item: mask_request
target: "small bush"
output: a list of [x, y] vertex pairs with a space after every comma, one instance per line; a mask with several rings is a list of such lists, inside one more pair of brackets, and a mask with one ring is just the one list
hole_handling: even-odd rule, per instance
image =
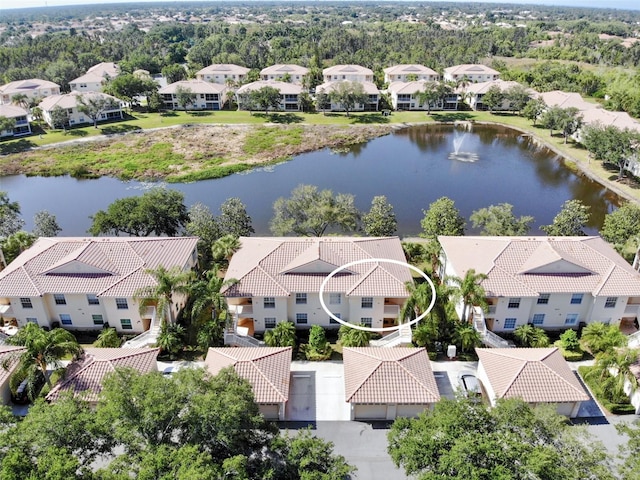
[[562, 340], [557, 340], [554, 344], [560, 351], [565, 360], [574, 362], [582, 360], [584, 357], [584, 353], [581, 349], [575, 350], [571, 350], [565, 349], [563, 345]]
[[318, 325], [313, 325], [309, 334], [309, 343], [303, 347], [301, 345], [301, 349], [304, 353], [307, 360], [312, 361], [320, 361], [329, 360], [332, 354], [332, 350], [330, 344], [326, 339], [326, 335], [324, 329]]

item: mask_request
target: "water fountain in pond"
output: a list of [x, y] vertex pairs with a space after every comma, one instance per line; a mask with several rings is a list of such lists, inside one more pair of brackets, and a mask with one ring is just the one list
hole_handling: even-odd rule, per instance
[[456, 160], [466, 162], [473, 162], [478, 161], [479, 157], [477, 153], [469, 152], [461, 152], [460, 149], [462, 145], [467, 134], [467, 132], [459, 133], [458, 129], [455, 127], [453, 141], [454, 151], [449, 154], [448, 158], [452, 160]]

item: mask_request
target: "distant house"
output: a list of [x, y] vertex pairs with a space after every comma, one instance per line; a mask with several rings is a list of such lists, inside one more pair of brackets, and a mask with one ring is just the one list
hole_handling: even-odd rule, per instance
[[255, 398], [261, 413], [269, 420], [284, 420], [286, 403], [289, 397], [290, 375], [290, 369], [292, 354], [292, 347], [270, 347], [258, 348], [250, 347], [228, 348], [209, 348], [204, 365], [214, 377], [224, 368], [233, 367], [238, 375], [246, 380], [251, 384]]
[[334, 270], [356, 260], [372, 260], [349, 268], [328, 282], [323, 299], [332, 314], [343, 320], [374, 327], [392, 326], [397, 321], [401, 307], [409, 296], [405, 284], [413, 280], [409, 268], [376, 259], [389, 259], [405, 262], [405, 257], [398, 237], [375, 238], [326, 236], [314, 238], [276, 237], [240, 237], [241, 247], [232, 257], [225, 279], [236, 279], [237, 283], [226, 287], [223, 292], [233, 316], [235, 326], [247, 328], [251, 334], [274, 328], [280, 321], [292, 321], [299, 329], [307, 329], [314, 325], [337, 329], [340, 325], [321, 308], [319, 290], [325, 277]]
[[[146, 271], [162, 266], [168, 269], [176, 267], [186, 270], [195, 267], [197, 259], [197, 238], [191, 237], [162, 238], [142, 237], [94, 237], [84, 238], [62, 237], [48, 238], [42, 237], [0, 272], [0, 303], [3, 307], [5, 319], [15, 319], [20, 327], [30, 321], [46, 328], [61, 327], [70, 330], [100, 330], [108, 324], [120, 333], [131, 334], [144, 332], [154, 325], [157, 316], [155, 307], [149, 307], [142, 313], [134, 294], [142, 287], [156, 285], [156, 279]], [[178, 304], [172, 306], [176, 312], [180, 305], [177, 299]]]
[[11, 398], [10, 379], [15, 370], [18, 365], [18, 356], [27, 349], [23, 348], [25, 347], [0, 345], [0, 404], [5, 405], [9, 404]]
[[103, 62], [89, 68], [85, 74], [69, 82], [70, 90], [78, 92], [100, 92], [104, 84], [110, 79], [112, 79], [118, 76], [120, 72], [119, 68], [114, 62]]
[[208, 82], [222, 84], [239, 84], [244, 82], [250, 69], [248, 68], [233, 64], [212, 64], [200, 70], [196, 73], [196, 79]]
[[179, 103], [176, 93], [179, 88], [188, 89], [196, 95], [195, 101], [191, 104], [185, 107], [190, 110], [221, 110], [227, 100], [227, 92], [228, 88], [226, 85], [213, 83], [201, 80], [186, 80], [175, 82], [162, 88], [158, 92], [164, 104], [165, 108], [173, 110], [184, 108]]
[[484, 65], [478, 64], [463, 64], [450, 67], [444, 69], [443, 79], [447, 81], [458, 82], [465, 79], [470, 83], [476, 83], [497, 80], [501, 76], [499, 72]]
[[278, 64], [262, 69], [260, 75], [261, 80], [266, 81], [272, 80], [273, 81], [287, 81], [287, 82], [299, 85], [303, 85], [305, 79], [309, 72], [308, 68], [297, 65], [289, 64]]
[[585, 111], [599, 106], [596, 104], [585, 101], [579, 93], [555, 90], [555, 91], [544, 92], [537, 95], [537, 98], [542, 99], [547, 106], [552, 107], [569, 108], [571, 107], [576, 108], [580, 111]]
[[388, 86], [387, 90], [390, 95], [393, 107], [396, 110], [457, 110], [459, 95], [454, 92], [442, 99], [432, 102], [430, 108], [427, 107], [427, 102], [420, 102], [420, 94], [433, 82], [425, 80], [418, 80], [416, 81], [394, 81]]
[[345, 401], [351, 404], [351, 420], [393, 420], [399, 417], [417, 417], [423, 410], [432, 408], [441, 398], [426, 349], [414, 348], [387, 348], [365, 347], [364, 348], [343, 348], [345, 384]]
[[59, 400], [62, 396], [70, 394], [94, 405], [98, 402], [103, 386], [103, 381], [106, 376], [114, 372], [119, 368], [131, 368], [142, 374], [157, 372], [157, 358], [160, 348], [85, 348], [81, 358], [70, 363], [67, 368], [64, 376], [51, 390], [46, 397], [46, 401], [53, 402]]
[[[356, 104], [354, 108], [350, 111], [377, 111], [378, 109], [380, 97], [380, 92], [374, 83], [367, 81], [341, 80], [339, 81], [332, 81], [324, 83], [316, 87], [316, 93], [323, 93], [330, 95], [338, 86], [342, 82], [351, 82], [361, 84], [363, 87], [364, 91], [368, 96], [368, 100], [366, 103]], [[330, 99], [330, 103], [319, 107], [320, 110], [344, 111], [344, 106]]]
[[[580, 323], [602, 322], [607, 323], [632, 322], [640, 316], [640, 273], [636, 271], [602, 238], [595, 236], [573, 237], [534, 237], [442, 236], [438, 239], [442, 247], [440, 277], [454, 276], [462, 278], [471, 269], [488, 276], [481, 281], [489, 306], [484, 319], [479, 308], [480, 317], [473, 320], [486, 324], [487, 329], [496, 332], [510, 332], [520, 325], [531, 324], [544, 329], [558, 330], [578, 328]], [[457, 312], [462, 313], [461, 301], [457, 306]]]
[[342, 81], [347, 81], [363, 83], [366, 82], [372, 83], [374, 79], [372, 70], [368, 68], [357, 65], [337, 65], [323, 69], [323, 80], [325, 83]]
[[60, 86], [56, 83], [45, 80], [37, 79], [29, 79], [16, 81], [0, 86], [0, 104], [8, 105], [13, 102], [12, 98], [18, 95], [24, 95], [31, 100], [36, 101], [52, 95], [60, 94]]
[[302, 92], [302, 86], [299, 84], [270, 80], [266, 81], [262, 80], [246, 84], [239, 88], [236, 93], [236, 99], [239, 109], [246, 109], [246, 105], [243, 104], [242, 97], [244, 93], [248, 93], [266, 87], [271, 87], [277, 89], [281, 95], [281, 99], [279, 109], [281, 111], [297, 111], [301, 110], [299, 100], [300, 95]]
[[3, 117], [15, 120], [15, 126], [11, 129], [4, 130], [0, 131], [0, 137], [27, 135], [31, 133], [30, 124], [28, 118], [28, 112], [20, 106], [8, 104], [0, 104], [0, 117]]
[[43, 118], [48, 125], [53, 128], [60, 127], [53, 124], [52, 111], [57, 107], [67, 111], [69, 117], [67, 125], [72, 126], [86, 124], [92, 124], [93, 120], [84, 113], [79, 110], [81, 97], [87, 101], [92, 98], [109, 99], [112, 103], [112, 107], [106, 110], [101, 113], [98, 122], [111, 120], [124, 119], [123, 102], [115, 97], [99, 92], [94, 92], [82, 93], [75, 91], [68, 94], [54, 95], [46, 98], [38, 105], [42, 112]]
[[435, 71], [425, 66], [412, 64], [404, 64], [402, 65], [397, 65], [386, 68], [383, 70], [385, 75], [384, 79], [385, 83], [400, 82], [411, 82], [419, 80], [430, 81], [437, 81], [439, 78], [439, 74]]
[[[499, 88], [501, 92], [506, 93], [509, 89], [522, 85], [514, 81], [505, 81], [500, 79], [483, 82], [472, 83], [464, 87], [465, 97], [466, 101], [472, 109], [477, 111], [482, 110], [488, 110], [488, 108], [483, 102], [484, 95], [492, 88]], [[504, 99], [501, 105], [494, 108], [494, 110], [509, 110], [511, 105], [508, 99]], [[537, 92], [531, 89], [527, 89], [528, 92], [531, 98], [537, 96]]]
[[557, 348], [500, 348], [486, 349], [476, 348], [479, 359], [477, 376], [482, 384], [490, 402], [493, 406], [498, 399], [519, 398], [533, 407], [543, 404], [552, 404], [556, 406], [557, 413], [572, 418], [577, 416], [582, 402], [591, 399]]

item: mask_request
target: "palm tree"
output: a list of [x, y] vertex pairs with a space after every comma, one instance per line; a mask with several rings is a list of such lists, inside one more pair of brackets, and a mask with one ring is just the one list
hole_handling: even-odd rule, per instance
[[218, 266], [214, 265], [212, 269], [205, 273], [205, 278], [194, 283], [191, 287], [190, 295], [193, 299], [193, 303], [191, 307], [191, 317], [194, 321], [198, 319], [203, 312], [211, 308], [211, 319], [217, 319], [220, 314], [227, 311], [227, 305], [225, 297], [221, 292], [225, 287], [233, 285], [239, 282], [235, 279], [230, 279], [225, 281], [223, 277], [221, 277]]
[[57, 328], [47, 332], [35, 323], [29, 323], [6, 341], [12, 345], [22, 346], [26, 349], [18, 358], [18, 365], [10, 381], [10, 387], [14, 392], [21, 381], [28, 380], [27, 388], [28, 394], [31, 399], [35, 396], [38, 377], [43, 376], [49, 388], [53, 386], [47, 372], [48, 364], [56, 369], [61, 367], [60, 360], [68, 355], [78, 356], [84, 351], [75, 338], [70, 332], [60, 328]]
[[530, 324], [518, 326], [514, 331], [514, 336], [519, 340], [520, 344], [524, 347], [540, 348], [549, 346], [549, 339], [543, 329], [534, 326]]
[[460, 345], [462, 352], [466, 352], [480, 345], [481, 341], [480, 335], [470, 324], [462, 323], [456, 327], [455, 336], [456, 340]]
[[212, 254], [214, 261], [219, 262], [226, 261], [227, 264], [233, 255], [241, 246], [240, 239], [232, 234], [227, 234], [217, 240], [212, 247]]
[[[339, 343], [344, 347], [365, 347], [369, 346], [372, 335], [371, 332], [363, 330], [352, 328], [343, 324], [339, 330]], [[358, 326], [365, 326], [361, 324]]]
[[149, 306], [155, 305], [157, 310], [161, 315], [161, 323], [164, 324], [168, 318], [170, 323], [175, 323], [175, 319], [173, 305], [173, 294], [189, 295], [189, 287], [194, 277], [193, 271], [183, 271], [178, 267], [174, 267], [168, 270], [162, 265], [154, 269], [145, 271], [155, 279], [156, 284], [143, 287], [137, 290], [134, 296], [134, 300], [139, 301], [141, 314]]
[[631, 386], [631, 390], [635, 391], [639, 385], [637, 377], [631, 370], [631, 366], [637, 362], [640, 349], [611, 349], [598, 354], [594, 366], [586, 375], [587, 379], [591, 379], [599, 383], [606, 396], [611, 399], [626, 399], [626, 395], [624, 391], [624, 386], [627, 381]]
[[409, 319], [409, 321], [418, 317], [429, 307], [432, 299], [432, 293], [430, 284], [426, 282], [416, 284], [413, 282], [406, 282], [405, 286], [409, 294], [409, 297], [401, 309], [399, 317], [403, 322]]
[[464, 324], [467, 320], [468, 309], [473, 306], [481, 306], [483, 310], [487, 308], [486, 294], [484, 288], [479, 284], [485, 279], [489, 277], [483, 273], [476, 273], [474, 269], [469, 269], [463, 278], [455, 277], [450, 277], [449, 280], [457, 289], [454, 293], [454, 297], [463, 301], [463, 308], [461, 320]]
[[163, 351], [168, 353], [170, 359], [173, 359], [176, 354], [182, 349], [183, 341], [186, 332], [183, 326], [176, 324], [166, 324], [165, 322], [162, 326], [157, 338], [156, 346], [160, 348]]
[[288, 346], [295, 347], [296, 343], [296, 333], [295, 326], [292, 322], [286, 321], [284, 322], [279, 322], [274, 329], [268, 330], [264, 333], [264, 340], [267, 345], [271, 347], [286, 347]]
[[100, 348], [116, 348], [120, 347], [122, 343], [122, 339], [119, 337], [115, 328], [105, 328], [99, 335], [97, 339], [94, 343], [94, 346]]

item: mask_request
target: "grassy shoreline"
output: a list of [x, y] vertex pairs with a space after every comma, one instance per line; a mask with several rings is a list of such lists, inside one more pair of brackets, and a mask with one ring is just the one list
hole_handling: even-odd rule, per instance
[[233, 111], [213, 112], [171, 112], [167, 115], [144, 113], [129, 117], [124, 121], [74, 129], [67, 132], [44, 130], [43, 134], [0, 142], [0, 175], [21, 174], [46, 176], [67, 174], [81, 177], [112, 176], [124, 179], [164, 180], [170, 182], [182, 182], [218, 178], [262, 165], [272, 165], [306, 152], [327, 148], [340, 149], [388, 134], [397, 129], [426, 124], [465, 121], [481, 124], [494, 124], [512, 128], [535, 139], [540, 145], [550, 149], [563, 158], [565, 165], [586, 175], [625, 199], [640, 202], [640, 185], [632, 182], [617, 182], [617, 173], [590, 159], [586, 150], [570, 140], [566, 145], [558, 132], [551, 133], [516, 115], [474, 112], [394, 112], [387, 118], [378, 112], [352, 113], [349, 118], [343, 113], [280, 113], [270, 114]]

